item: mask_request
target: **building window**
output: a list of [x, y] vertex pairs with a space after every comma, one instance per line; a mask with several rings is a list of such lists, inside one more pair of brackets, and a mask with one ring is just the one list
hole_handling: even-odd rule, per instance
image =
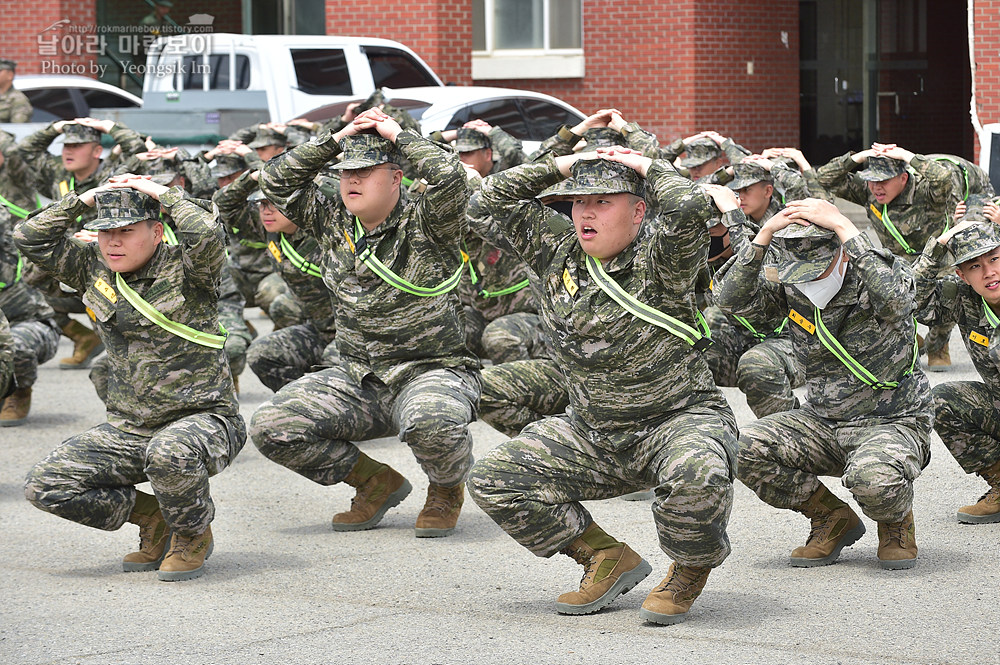
[[582, 0], [473, 0], [472, 7], [473, 31], [473, 79], [583, 77], [582, 26]]

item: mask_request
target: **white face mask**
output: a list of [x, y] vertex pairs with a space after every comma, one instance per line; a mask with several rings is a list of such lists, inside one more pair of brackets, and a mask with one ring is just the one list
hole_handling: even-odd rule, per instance
[[793, 285], [818, 308], [823, 309], [836, 295], [842, 287], [845, 278], [847, 263], [844, 259], [843, 248], [840, 248], [834, 261], [835, 267], [827, 277], [808, 282], [795, 284]]

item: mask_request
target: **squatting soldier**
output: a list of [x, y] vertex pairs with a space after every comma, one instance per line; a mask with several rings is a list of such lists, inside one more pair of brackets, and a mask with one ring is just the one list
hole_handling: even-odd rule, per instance
[[8, 322], [1, 308], [0, 311], [0, 399], [6, 398], [16, 387], [16, 383], [14, 377], [14, 372], [13, 347], [14, 343]]
[[262, 383], [274, 391], [299, 378], [316, 366], [331, 367], [337, 361], [335, 315], [333, 310], [332, 295], [323, 280], [322, 266], [324, 251], [317, 239], [301, 229], [278, 210], [257, 188], [248, 196], [248, 202], [257, 208], [261, 222], [268, 234], [268, 252], [292, 294], [304, 306], [305, 316], [303, 322], [276, 330], [255, 340], [247, 351], [247, 361]]
[[33, 107], [25, 94], [12, 86], [16, 68], [16, 62], [6, 59], [0, 59], [0, 122], [9, 123], [25, 123], [30, 122], [33, 111]]
[[[973, 176], [965, 179], [960, 189], [947, 160], [930, 155], [919, 155], [895, 145], [874, 143], [871, 149], [835, 158], [818, 170], [818, 181], [833, 194], [865, 207], [870, 222], [883, 247], [912, 263], [928, 239], [939, 235], [949, 224], [956, 204], [972, 193], [992, 193], [987, 178], [975, 177], [975, 171], [965, 170]], [[948, 342], [951, 326], [932, 327], [922, 345], [927, 354], [927, 368], [941, 372], [951, 364]], [[862, 163], [866, 168], [856, 171]]]
[[[674, 561], [667, 576], [646, 598], [640, 615], [648, 621], [670, 624], [682, 620], [704, 586], [712, 568], [721, 564], [731, 551], [725, 527], [731, 510], [737, 441], [735, 420], [700, 351], [707, 342], [695, 328], [694, 283], [709, 244], [704, 224], [713, 213], [704, 194], [664, 160], [652, 160], [626, 148], [602, 148], [595, 152], [545, 158], [487, 178], [479, 195], [497, 223], [487, 230], [512, 247], [541, 279], [545, 296], [539, 304], [566, 376], [571, 408], [563, 415], [539, 420], [477, 462], [470, 478], [470, 492], [477, 504], [513, 538], [539, 557], [562, 552], [585, 566], [581, 588], [558, 597], [556, 611], [573, 615], [596, 612], [639, 583], [653, 570], [642, 558], [595, 523], [581, 501], [604, 499], [654, 487], [653, 513], [661, 547]], [[574, 179], [573, 229], [549, 222], [552, 212], [534, 197], [571, 174]], [[646, 182], [662, 211], [657, 224], [644, 223]]]
[[839, 476], [867, 516], [878, 522], [878, 561], [884, 569], [912, 568], [917, 556], [912, 508], [913, 482], [928, 462], [932, 414], [929, 384], [916, 361], [915, 288], [908, 266], [886, 250], [880, 250], [831, 204], [816, 198], [793, 202], [763, 225], [759, 233], [716, 276], [715, 303], [736, 315], [773, 317], [787, 313], [796, 355], [805, 368], [808, 391], [807, 403], [799, 409], [770, 415], [741, 428], [738, 478], [772, 506], [798, 511], [812, 520], [808, 542], [791, 553], [791, 566], [816, 566], [834, 563], [843, 548], [859, 540], [866, 530], [857, 514], [820, 482], [818, 475]]
[[[963, 221], [937, 239], [929, 240], [914, 268], [917, 284], [917, 295], [923, 322], [928, 324], [957, 323], [964, 343], [982, 380], [943, 383], [934, 387], [935, 427], [945, 445], [966, 472], [980, 475], [988, 482], [989, 489], [976, 504], [958, 508], [958, 522], [975, 524], [1000, 522], [1000, 350], [1000, 287], [1000, 235], [995, 224], [984, 220], [981, 207], [972, 205], [971, 200]], [[948, 264], [955, 265], [957, 277], [937, 278]]]
[[[455, 529], [464, 496], [464, 483], [473, 459], [469, 428], [479, 397], [479, 360], [466, 348], [461, 304], [453, 290], [465, 269], [460, 248], [467, 226], [465, 211], [468, 195], [464, 169], [455, 154], [399, 125], [379, 109], [370, 109], [337, 133], [323, 135], [266, 164], [259, 179], [264, 194], [292, 220], [318, 239], [324, 250], [323, 276], [335, 300], [337, 346], [341, 361], [333, 367], [308, 374], [281, 389], [254, 414], [251, 427], [253, 441], [265, 456], [324, 486], [344, 482], [358, 489], [350, 510], [333, 516], [333, 528], [338, 531], [371, 529], [412, 490], [409, 482], [393, 469], [370, 458], [351, 443], [396, 433], [411, 449], [430, 481], [426, 503], [415, 524], [417, 537], [447, 536]], [[429, 184], [423, 195], [411, 200], [400, 190], [404, 157]], [[332, 167], [341, 171], [339, 189], [321, 188], [313, 178], [343, 151], [343, 159]]]
[[40, 205], [37, 193], [34, 187], [33, 180], [27, 166], [16, 148], [16, 142], [11, 134], [0, 130], [0, 207], [4, 207], [13, 215], [18, 218], [23, 219]]
[[683, 154], [678, 163], [681, 173], [698, 182], [714, 184], [727, 184], [732, 178], [732, 173], [726, 168], [730, 165], [738, 163], [751, 153], [745, 148], [714, 131], [705, 131], [684, 139], [677, 139], [660, 150], [660, 157], [672, 162]]
[[[113, 161], [101, 159], [101, 134], [109, 134], [121, 148], [123, 159], [147, 149], [142, 137], [128, 128], [108, 120], [97, 120], [90, 118], [79, 118], [73, 121], [58, 121], [22, 140], [18, 149], [33, 178], [33, 188], [56, 201], [72, 191], [81, 193], [96, 187], [113, 173], [116, 165]], [[69, 316], [70, 313], [84, 314], [85, 309], [78, 296], [64, 293], [57, 282], [43, 276], [35, 278], [33, 270], [26, 279], [42, 291], [57, 314], [56, 319], [64, 335], [75, 342], [72, 357], [61, 359], [60, 369], [86, 369], [90, 363], [103, 349], [101, 341], [93, 331]], [[67, 229], [70, 235], [79, 230], [82, 223], [91, 220], [95, 213], [91, 207], [83, 207], [75, 227]], [[50, 154], [47, 148], [60, 134], [64, 137], [61, 157]]]
[[40, 292], [23, 281], [24, 262], [13, 243], [13, 225], [16, 218], [0, 206], [0, 307], [7, 316], [12, 336], [12, 349], [16, 390], [4, 399], [0, 408], [0, 427], [21, 425], [25, 420], [30, 410], [32, 387], [36, 380], [38, 365], [48, 361], [56, 354], [59, 337], [59, 328], [54, 319], [55, 314]]
[[[16, 227], [15, 240], [21, 251], [39, 266], [82, 293], [84, 301], [94, 314], [100, 334], [107, 347], [110, 367], [107, 422], [65, 441], [29, 472], [24, 495], [38, 508], [97, 529], [116, 530], [126, 522], [140, 525], [140, 548], [123, 559], [124, 571], [159, 570], [158, 578], [167, 582], [199, 577], [214, 545], [210, 525], [215, 513], [207, 479], [227, 467], [242, 448], [246, 437], [220, 335], [216, 293], [225, 263], [225, 247], [213, 215], [184, 197], [181, 189], [168, 189], [143, 177], [121, 176], [106, 186], [77, 195], [74, 191]], [[97, 205], [85, 227], [98, 233], [97, 243], [79, 244], [68, 239], [66, 232], [87, 207]], [[176, 222], [179, 245], [162, 244], [163, 225], [158, 221], [161, 203]], [[136, 490], [135, 484], [150, 481], [155, 497]]]

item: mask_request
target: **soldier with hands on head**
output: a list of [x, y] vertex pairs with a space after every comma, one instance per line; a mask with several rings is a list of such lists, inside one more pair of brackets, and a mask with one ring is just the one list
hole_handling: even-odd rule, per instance
[[33, 107], [25, 94], [13, 87], [13, 82], [17, 63], [8, 59], [0, 59], [0, 123], [25, 123], [30, 122], [33, 111]]
[[[253, 441], [265, 456], [322, 485], [348, 484], [358, 489], [350, 509], [332, 517], [335, 531], [371, 529], [412, 490], [410, 484], [399, 472], [367, 456], [353, 442], [397, 434], [411, 449], [429, 480], [427, 499], [414, 527], [416, 537], [446, 536], [454, 531], [464, 498], [464, 485], [473, 457], [468, 424], [475, 416], [480, 389], [479, 359], [466, 348], [462, 308], [454, 289], [466, 268], [460, 246], [468, 225], [466, 214], [468, 191], [464, 167], [452, 152], [400, 125], [380, 110], [373, 107], [335, 133], [326, 133], [267, 163], [260, 174], [261, 190], [290, 220], [318, 239], [324, 251], [323, 277], [334, 298], [339, 363], [284, 386], [255, 413], [250, 427]], [[410, 199], [402, 188], [402, 161], [409, 161], [428, 185], [423, 195]], [[331, 166], [341, 172], [338, 189], [315, 183], [316, 175], [339, 155], [342, 159]]]
[[859, 516], [820, 482], [819, 475], [838, 476], [868, 517], [878, 522], [878, 561], [886, 569], [910, 568], [916, 563], [917, 549], [912, 509], [913, 483], [929, 460], [932, 417], [929, 384], [916, 361], [915, 286], [909, 266], [886, 250], [875, 249], [870, 240], [831, 204], [816, 198], [789, 202], [786, 208], [765, 222], [755, 237], [716, 276], [714, 295], [718, 306], [739, 316], [788, 316], [794, 351], [806, 374], [807, 402], [798, 409], [772, 414], [740, 428], [739, 479], [770, 505], [799, 512], [812, 521], [807, 543], [791, 552], [790, 565], [807, 567], [833, 564], [843, 548], [855, 543], [866, 531]]
[[[473, 467], [469, 490], [479, 506], [513, 538], [539, 557], [566, 554], [585, 567], [580, 589], [559, 596], [555, 609], [564, 614], [587, 614], [600, 610], [644, 579], [653, 569], [641, 556], [598, 526], [582, 503], [655, 487], [652, 509], [661, 549], [674, 560], [667, 577], [646, 596], [640, 615], [648, 621], [669, 624], [683, 620], [713, 569], [723, 563], [730, 551], [726, 528], [732, 504], [737, 432], [735, 420], [700, 351], [708, 342], [695, 327], [694, 283], [709, 246], [705, 225], [712, 212], [705, 195], [664, 160], [653, 160], [627, 148], [602, 148], [594, 152], [540, 159], [485, 179], [480, 194], [493, 222], [486, 231], [511, 246], [540, 278], [545, 292], [539, 306], [552, 334], [556, 355], [565, 372], [570, 404], [566, 414], [531, 423], [518, 436], [491, 451]], [[571, 174], [574, 182], [564, 193], [573, 196], [573, 227], [561, 223], [562, 217], [534, 197]], [[646, 197], [656, 199], [661, 214], [656, 224], [646, 223]]]
[[[25, 497], [38, 508], [67, 519], [104, 530], [116, 530], [127, 522], [140, 526], [140, 548], [123, 559], [124, 571], [157, 571], [164, 582], [200, 577], [214, 544], [210, 524], [216, 511], [209, 490], [209, 477], [228, 467], [242, 447], [246, 437], [220, 335], [217, 289], [225, 263], [225, 247], [214, 216], [175, 188], [169, 189], [145, 177], [125, 175], [113, 178], [108, 185], [78, 194], [72, 192], [17, 226], [14, 239], [22, 253], [42, 269], [82, 293], [109, 353], [108, 421], [66, 441], [30, 470], [25, 485]], [[97, 242], [81, 244], [70, 239], [66, 231], [93, 206], [86, 228], [97, 233]], [[161, 204], [177, 224], [178, 245], [162, 243]], [[154, 495], [135, 490], [135, 484], [150, 482]]]

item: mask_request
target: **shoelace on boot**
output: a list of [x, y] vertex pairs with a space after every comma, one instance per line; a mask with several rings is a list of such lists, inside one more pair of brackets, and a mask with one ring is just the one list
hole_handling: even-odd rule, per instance
[[997, 484], [992, 486], [989, 490], [980, 497], [979, 502], [986, 501], [993, 503], [1000, 503], [1000, 481]]
[[890, 523], [886, 525], [887, 534], [890, 542], [895, 541], [900, 547], [904, 546], [908, 529], [904, 520], [896, 523]]
[[580, 564], [584, 566], [584, 572], [581, 578], [580, 586], [583, 587], [588, 578], [592, 578], [598, 568], [595, 565], [595, 558], [592, 554], [581, 549], [567, 551], [568, 555]]
[[170, 549], [168, 552], [167, 557], [172, 556], [176, 553], [182, 552], [187, 549], [196, 538], [190, 538], [175, 534], [172, 540]]
[[676, 564], [672, 567], [670, 576], [653, 591], [656, 592], [661, 592], [669, 590], [673, 591], [677, 596], [697, 584], [702, 574], [701, 570]]
[[452, 496], [449, 490], [441, 488], [431, 488], [428, 494], [428, 498], [424, 509], [429, 512], [433, 511], [445, 515], [452, 507]]
[[151, 546], [154, 542], [156, 530], [156, 525], [158, 521], [151, 516], [145, 516], [144, 514], [142, 523], [139, 524], [140, 529], [139, 530], [139, 549], [142, 550], [147, 546]]

